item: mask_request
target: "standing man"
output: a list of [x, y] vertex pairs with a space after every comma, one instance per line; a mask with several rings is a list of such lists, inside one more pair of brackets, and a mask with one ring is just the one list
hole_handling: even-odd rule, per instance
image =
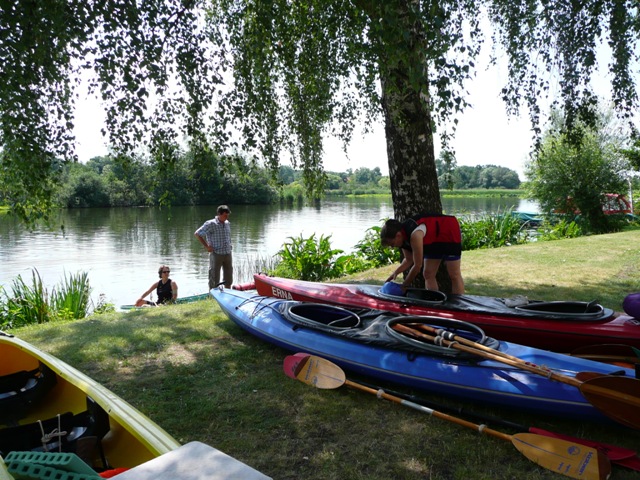
[[200, 228], [195, 231], [196, 237], [209, 253], [209, 289], [214, 288], [220, 284], [220, 269], [222, 268], [225, 287], [230, 288], [233, 281], [232, 251], [230, 222], [228, 221], [228, 217], [231, 212], [227, 205], [220, 205], [217, 209], [217, 216], [214, 218], [205, 222]]
[[455, 216], [432, 214], [424, 214], [411, 217], [402, 223], [394, 219], [387, 220], [382, 228], [380, 233], [382, 245], [401, 248], [403, 253], [403, 260], [386, 281], [393, 281], [400, 273], [410, 269], [402, 284], [403, 288], [409, 287], [422, 268], [427, 290], [439, 290], [436, 275], [441, 262], [445, 260], [448, 273], [452, 283], [452, 294], [464, 294], [464, 283], [460, 268], [461, 260], [461, 232], [458, 220]]

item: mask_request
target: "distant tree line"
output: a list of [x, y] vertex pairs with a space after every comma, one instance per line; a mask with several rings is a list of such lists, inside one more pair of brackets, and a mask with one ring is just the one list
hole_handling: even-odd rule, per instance
[[[74, 163], [65, 165], [61, 182], [55, 197], [58, 206], [65, 208], [172, 205], [204, 205], [222, 203], [247, 204], [267, 204], [282, 201], [304, 201], [303, 173], [289, 166], [280, 166], [275, 177], [268, 170], [247, 159], [240, 157], [222, 157], [212, 154], [204, 161], [198, 158], [197, 167], [192, 154], [187, 152], [179, 156], [173, 165], [169, 166], [155, 163], [138, 163], [106, 156], [96, 157], [85, 163]], [[383, 176], [379, 167], [371, 169], [363, 167], [342, 172], [326, 172], [324, 193], [332, 195], [390, 193], [389, 176]], [[516, 172], [502, 167], [485, 166], [481, 167], [458, 167], [453, 170], [454, 188], [517, 188], [520, 184]]]
[[494, 165], [462, 166], [457, 166], [455, 159], [449, 152], [442, 151], [436, 162], [439, 186], [441, 190], [448, 189], [476, 189], [480, 188], [491, 189], [501, 188], [508, 189], [519, 189], [521, 182], [517, 172], [511, 169]]
[[63, 181], [56, 195], [58, 205], [67, 208], [125, 206], [184, 205], [205, 205], [222, 203], [251, 204], [272, 203], [278, 199], [278, 189], [272, 184], [270, 172], [261, 168], [252, 168], [249, 162], [241, 158], [221, 158], [212, 154], [205, 163], [200, 157], [197, 169], [193, 167], [193, 156], [188, 153], [179, 157], [170, 168], [156, 164], [145, 164], [116, 160], [109, 156], [96, 157], [84, 164], [79, 163], [69, 164], [64, 167]]

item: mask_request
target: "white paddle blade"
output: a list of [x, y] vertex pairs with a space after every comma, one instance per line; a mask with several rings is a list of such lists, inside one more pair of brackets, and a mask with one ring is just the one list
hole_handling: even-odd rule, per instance
[[296, 376], [297, 379], [303, 382], [314, 386], [321, 389], [333, 389], [338, 388], [344, 384], [346, 380], [345, 372], [339, 367], [326, 359], [312, 355], [311, 354]]
[[528, 433], [520, 433], [512, 436], [512, 443], [522, 454], [535, 463], [549, 470], [572, 478], [584, 480], [605, 480], [609, 478], [611, 471], [611, 466], [607, 457], [594, 448], [560, 439]]

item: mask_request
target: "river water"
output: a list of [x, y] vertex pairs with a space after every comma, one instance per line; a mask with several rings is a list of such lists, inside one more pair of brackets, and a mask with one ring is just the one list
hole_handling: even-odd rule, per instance
[[[78, 209], [60, 211], [54, 221], [55, 231], [42, 228], [29, 232], [14, 218], [0, 215], [0, 285], [10, 291], [12, 282], [19, 275], [30, 286], [33, 269], [37, 270], [48, 290], [60, 283], [69, 273], [88, 272], [94, 303], [102, 293], [106, 301], [118, 305], [132, 303], [157, 280], [158, 265], [165, 264], [171, 266], [171, 278], [179, 284], [179, 297], [207, 292], [208, 254], [194, 236], [194, 231], [206, 220], [215, 216], [215, 206], [195, 206], [197, 207]], [[331, 247], [351, 252], [355, 244], [364, 238], [367, 228], [381, 224], [381, 220], [393, 216], [393, 209], [390, 197], [324, 199], [320, 206], [230, 205], [236, 284], [252, 281], [250, 267], [258, 260], [266, 260], [278, 252], [289, 237], [331, 235]], [[445, 213], [460, 215], [504, 211], [510, 208], [520, 211], [535, 212], [535, 204], [512, 198], [456, 198], [443, 200]]]

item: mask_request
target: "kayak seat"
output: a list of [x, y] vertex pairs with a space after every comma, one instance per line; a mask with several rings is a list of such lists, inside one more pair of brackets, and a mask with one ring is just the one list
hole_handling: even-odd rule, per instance
[[331, 327], [333, 329], [349, 329], [358, 328], [362, 325], [360, 317], [356, 312], [339, 307], [325, 304], [307, 303], [295, 303], [287, 305], [286, 316], [289, 320], [298, 324], [314, 327], [321, 326]]
[[440, 328], [482, 344], [491, 348], [499, 348], [499, 342], [491, 337], [487, 337], [482, 329], [475, 325], [458, 320], [439, 317], [409, 316], [371, 309], [349, 309], [332, 305], [306, 302], [289, 301], [281, 304], [278, 308], [283, 317], [290, 322], [294, 331], [304, 328], [316, 330], [357, 342], [403, 350], [412, 355], [418, 353], [448, 357], [464, 358], [470, 361], [479, 361], [477, 356], [466, 352], [413, 338], [396, 331], [393, 327], [397, 324], [427, 324]]
[[516, 310], [542, 313], [563, 316], [569, 318], [580, 318], [601, 317], [604, 312], [604, 308], [599, 304], [595, 302], [561, 301], [552, 301], [550, 302], [537, 302], [524, 305], [514, 306]]
[[9, 425], [16, 424], [20, 419], [25, 417], [29, 410], [43, 398], [55, 385], [57, 381], [56, 375], [47, 365], [40, 363], [38, 368], [30, 371], [21, 371], [13, 373], [0, 377], [0, 424]]

